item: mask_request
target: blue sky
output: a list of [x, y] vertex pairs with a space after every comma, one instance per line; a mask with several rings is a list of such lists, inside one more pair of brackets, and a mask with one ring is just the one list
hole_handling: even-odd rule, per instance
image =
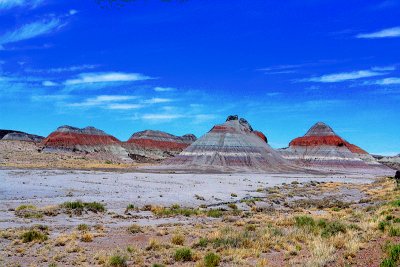
[[215, 124], [224, 121], [228, 114], [237, 114], [246, 118], [254, 128], [263, 131], [274, 148], [286, 146], [291, 139], [303, 135], [316, 121], [323, 121], [332, 126], [339, 135], [373, 153], [391, 154], [400, 152], [400, 0], [360, 1], [321, 0], [299, 1], [232, 0], [228, 1], [194, 0], [178, 1], [138, 0], [118, 6], [99, 5], [98, 0], [79, 1], [75, 0], [0, 0], [0, 128], [21, 130], [44, 135], [65, 124], [81, 127], [92, 125], [104, 130], [122, 140], [127, 140], [132, 133], [146, 129], [158, 129], [179, 135], [193, 133], [200, 137]]

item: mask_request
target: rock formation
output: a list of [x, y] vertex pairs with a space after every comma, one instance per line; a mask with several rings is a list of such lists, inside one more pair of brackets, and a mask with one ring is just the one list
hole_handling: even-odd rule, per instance
[[189, 134], [182, 136], [176, 136], [165, 132], [159, 131], [149, 130], [145, 130], [140, 132], [134, 133], [130, 138], [124, 145], [124, 146], [129, 153], [130, 157], [136, 161], [143, 162], [147, 162], [156, 161], [174, 156], [178, 154], [196, 140], [196, 136]]
[[244, 119], [240, 119], [235, 115], [228, 117], [225, 123], [219, 125], [215, 125], [211, 130], [188, 147], [175, 157], [162, 162], [171, 169], [186, 170], [201, 170], [242, 171], [246, 170], [257, 171], [269, 171], [273, 172], [286, 171], [284, 172], [295, 170], [296, 167], [271, 148], [252, 128], [248, 122]]
[[327, 170], [345, 170], [350, 168], [361, 169], [381, 168], [382, 170], [387, 169], [380, 164], [370, 155], [364, 150], [355, 145], [352, 144], [343, 139], [334, 132], [333, 129], [324, 123], [319, 122], [312, 126], [309, 130], [303, 137], [298, 137], [291, 141], [288, 148], [282, 149], [280, 151], [283, 157], [291, 160], [305, 167], [322, 169]]
[[62, 126], [53, 132], [41, 142], [45, 151], [60, 150], [79, 151], [89, 153], [100, 152], [111, 153], [118, 156], [120, 159], [130, 160], [126, 151], [122, 146], [122, 143], [116, 138], [100, 130], [93, 127], [77, 128], [69, 126]]
[[44, 137], [36, 135], [29, 134], [22, 132], [13, 132], [6, 134], [1, 140], [21, 141], [29, 142], [40, 143], [44, 138]]

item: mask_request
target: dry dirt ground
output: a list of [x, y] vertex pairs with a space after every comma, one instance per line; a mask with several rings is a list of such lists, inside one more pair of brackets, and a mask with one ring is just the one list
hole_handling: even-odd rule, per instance
[[21, 168], [72, 169], [85, 169], [89, 170], [96, 169], [121, 169], [134, 168], [142, 165], [131, 162], [125, 162], [117, 157], [110, 154], [94, 153], [91, 154], [75, 152], [49, 153], [42, 152], [40, 146], [30, 142], [10, 141], [0, 141], [0, 167]]
[[28, 170], [2, 169], [0, 173], [0, 266], [267, 266], [379, 266], [385, 259], [387, 266], [397, 266], [400, 255], [400, 247], [394, 246], [400, 242], [400, 194], [393, 179], [336, 175], [330, 176], [253, 174], [163, 174], [54, 170]]

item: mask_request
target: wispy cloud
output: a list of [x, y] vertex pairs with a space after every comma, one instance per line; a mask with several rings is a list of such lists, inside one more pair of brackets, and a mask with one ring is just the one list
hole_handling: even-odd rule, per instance
[[175, 119], [177, 119], [185, 117], [184, 115], [180, 114], [143, 114], [145, 115], [141, 116], [141, 119], [145, 120], [156, 121], [169, 121]]
[[74, 85], [90, 83], [100, 83], [115, 82], [138, 81], [151, 79], [151, 77], [138, 73], [111, 72], [100, 72], [98, 73], [85, 73], [79, 74], [77, 78], [73, 79], [66, 80], [64, 84], [67, 85]]
[[317, 77], [313, 77], [300, 80], [300, 81], [307, 82], [313, 82], [328, 83], [345, 82], [343, 81], [353, 80], [371, 77], [384, 75], [388, 74], [385, 72], [381, 72], [369, 70], [361, 70], [357, 71], [347, 72], [328, 74]]
[[63, 67], [44, 69], [36, 69], [28, 68], [24, 71], [26, 71], [30, 73], [55, 73], [72, 72], [85, 70], [89, 69], [93, 69], [98, 67], [101, 65], [89, 64], [84, 64], [82, 65], [76, 65]]
[[387, 38], [389, 38], [400, 37], [400, 27], [394, 27], [392, 28], [382, 29], [382, 30], [374, 32], [368, 33], [364, 33], [358, 34], [355, 36], [356, 38], [367, 39]]
[[176, 91], [176, 88], [170, 87], [156, 87], [155, 86], [154, 91], [159, 92], [163, 92]]
[[111, 104], [107, 105], [106, 109], [117, 110], [129, 110], [142, 108], [143, 106], [139, 104], [122, 104], [116, 103], [118, 104]]
[[42, 85], [46, 87], [51, 87], [58, 86], [58, 83], [51, 81], [44, 81], [43, 80]]
[[82, 102], [68, 104], [68, 106], [73, 107], [92, 107], [105, 106], [110, 105], [110, 103], [123, 101], [132, 100], [137, 98], [137, 96], [123, 95], [101, 95], [91, 98], [89, 98]]
[[2, 49], [5, 44], [13, 43], [33, 38], [50, 33], [57, 30], [63, 26], [59, 19], [55, 18], [47, 21], [40, 21], [27, 24], [13, 31], [8, 32], [1, 36], [0, 37], [0, 49]]
[[42, 1], [44, 0], [0, 0], [0, 10], [9, 9], [17, 7], [23, 7], [34, 8], [44, 2]]
[[171, 102], [174, 100], [167, 98], [150, 98], [152, 99], [145, 100], [142, 102], [147, 104], [151, 104], [166, 103]]
[[265, 73], [266, 74], [282, 74], [295, 73], [299, 70], [297, 69], [310, 65], [305, 63], [306, 64], [296, 64], [284, 65], [280, 65], [268, 67], [258, 69], [256, 70], [261, 71]]
[[376, 81], [376, 84], [381, 85], [391, 85], [400, 84], [400, 78], [396, 77], [388, 77], [390, 78], [386, 78]]

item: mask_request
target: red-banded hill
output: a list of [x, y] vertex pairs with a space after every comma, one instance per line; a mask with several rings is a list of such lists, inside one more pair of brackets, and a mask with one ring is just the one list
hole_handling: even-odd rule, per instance
[[146, 130], [140, 132], [134, 133], [130, 138], [124, 145], [128, 152], [131, 158], [138, 161], [144, 161], [159, 160], [167, 158], [178, 154], [196, 140], [196, 136], [192, 134], [188, 134], [181, 136], [176, 136], [165, 132], [152, 130]]
[[378, 169], [387, 170], [384, 166], [380, 164], [370, 155], [364, 150], [357, 146], [348, 142], [336, 134], [331, 127], [322, 122], [318, 122], [310, 128], [308, 132], [304, 136], [296, 138], [289, 143], [289, 147], [280, 150], [281, 154], [286, 158], [294, 161], [299, 164], [306, 167], [327, 169], [332, 170], [362, 169]]
[[266, 171], [275, 172], [300, 170], [296, 166], [285, 159], [268, 145], [265, 139], [252, 129], [249, 123], [243, 118], [239, 119], [237, 115], [233, 115], [228, 117], [225, 123], [213, 126], [211, 130], [188, 147], [176, 157], [166, 160], [161, 168], [183, 170], [203, 171], [207, 170], [228, 171], [242, 171], [246, 170], [253, 171]]

